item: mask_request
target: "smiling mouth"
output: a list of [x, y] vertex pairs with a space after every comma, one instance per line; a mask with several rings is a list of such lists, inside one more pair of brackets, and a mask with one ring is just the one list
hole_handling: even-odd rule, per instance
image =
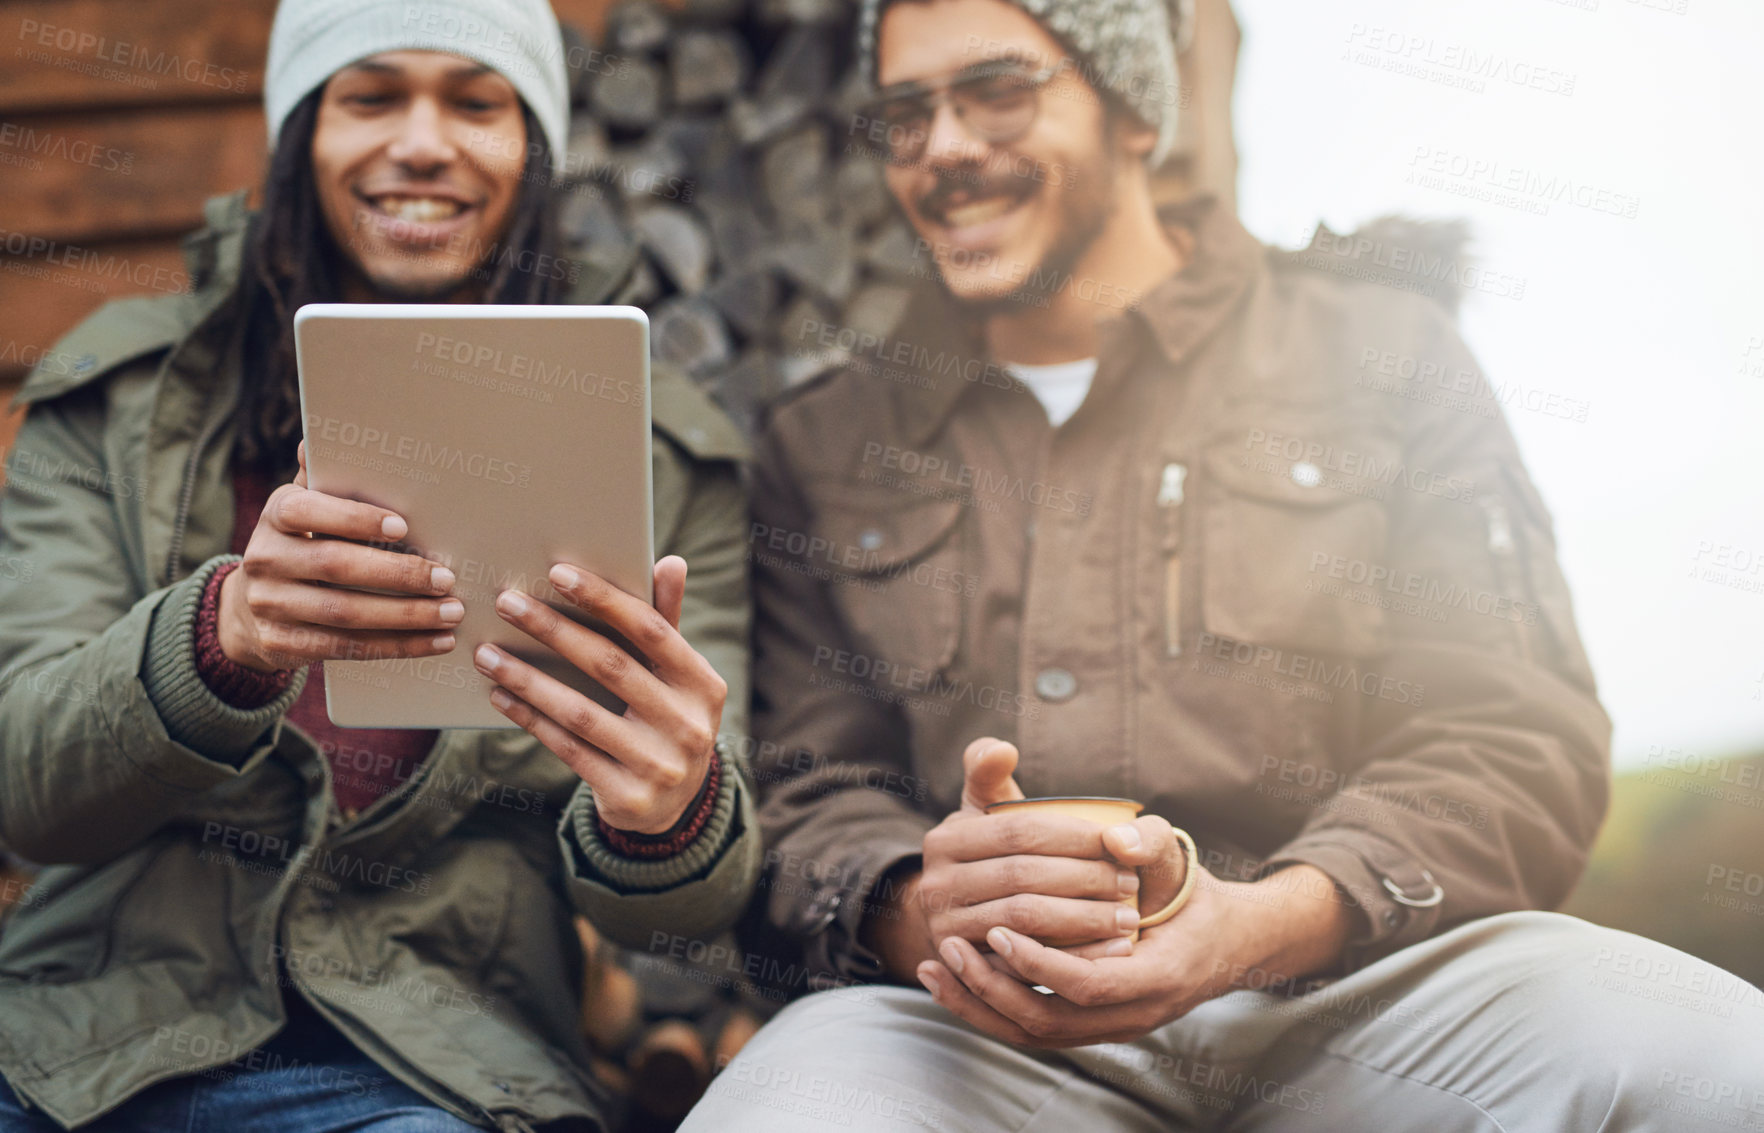
[[432, 196], [391, 194], [382, 194], [363, 198], [370, 207], [380, 214], [409, 223], [434, 224], [453, 219], [468, 210], [469, 206], [455, 199]]
[[1000, 196], [950, 208], [944, 212], [944, 220], [952, 227], [966, 227], [983, 223], [1003, 215], [1015, 207], [1019, 202], [1017, 198], [1005, 196]]
[[1033, 187], [1012, 185], [978, 195], [962, 192], [933, 195], [919, 206], [921, 214], [944, 228], [961, 229], [977, 226], [997, 219], [1016, 209], [1032, 195]]

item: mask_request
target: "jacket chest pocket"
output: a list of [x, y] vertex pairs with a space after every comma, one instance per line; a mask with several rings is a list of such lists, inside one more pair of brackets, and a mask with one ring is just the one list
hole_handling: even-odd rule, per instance
[[832, 599], [850, 630], [852, 675], [909, 688], [916, 672], [923, 679], [948, 668], [956, 658], [961, 637], [963, 605], [977, 590], [977, 576], [964, 566], [961, 500], [925, 499], [904, 504], [871, 491], [844, 497], [822, 511], [817, 533], [825, 548], [807, 548], [807, 567], [828, 580]]
[[1306, 437], [1300, 450], [1246, 447], [1240, 442], [1212, 446], [1206, 453], [1207, 492], [1199, 532], [1202, 544], [1201, 615], [1204, 631], [1216, 638], [1305, 652], [1365, 657], [1383, 650], [1390, 641], [1385, 611], [1376, 602], [1376, 593], [1342, 582], [1344, 578], [1367, 578], [1388, 567], [1386, 497], [1399, 456], [1396, 445], [1355, 434], [1314, 441], [1315, 428]]

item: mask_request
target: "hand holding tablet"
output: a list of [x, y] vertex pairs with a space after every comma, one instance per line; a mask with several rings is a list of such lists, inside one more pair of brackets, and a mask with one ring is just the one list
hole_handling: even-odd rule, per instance
[[456, 645], [455, 628], [464, 616], [464, 605], [452, 595], [454, 572], [429, 560], [373, 546], [404, 538], [409, 524], [386, 508], [316, 492], [308, 487], [305, 446], [301, 444], [297, 477], [271, 494], [243, 556], [243, 564], [222, 583], [217, 633], [223, 652], [237, 664], [265, 672], [329, 660], [379, 660], [426, 657], [450, 652]]
[[495, 603], [498, 614], [577, 667], [626, 703], [624, 714], [617, 714], [492, 644], [480, 645], [473, 656], [479, 671], [498, 684], [489, 695], [493, 705], [550, 749], [593, 788], [600, 816], [615, 828], [643, 833], [664, 832], [677, 821], [696, 796], [706, 774], [727, 690], [726, 682], [677, 632], [687, 569], [684, 559], [672, 555], [655, 564], [653, 607], [599, 577], [563, 563], [551, 569], [549, 580], [558, 593], [641, 651], [635, 658], [616, 642], [518, 591], [505, 591]]
[[334, 723], [349, 727], [520, 727], [531, 733], [593, 787], [600, 816], [617, 828], [643, 833], [663, 832], [679, 820], [704, 783], [726, 694], [726, 683], [677, 631], [687, 570], [683, 559], [652, 559], [647, 320], [634, 308], [313, 305], [295, 319], [305, 434], [296, 479], [271, 495], [239, 568], [221, 586], [220, 637], [224, 653], [238, 663], [264, 671], [325, 661], [327, 707]]

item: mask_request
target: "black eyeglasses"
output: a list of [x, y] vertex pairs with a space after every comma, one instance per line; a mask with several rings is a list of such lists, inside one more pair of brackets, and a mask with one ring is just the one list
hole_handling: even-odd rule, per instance
[[951, 78], [937, 83], [905, 82], [882, 92], [860, 110], [863, 132], [882, 149], [884, 159], [894, 163], [911, 163], [923, 156], [938, 108], [947, 101], [969, 135], [989, 145], [1006, 144], [1023, 136], [1035, 122], [1040, 108], [1040, 91], [1067, 66], [1065, 62], [1040, 70], [1032, 70], [1016, 60], [995, 60], [972, 65]]

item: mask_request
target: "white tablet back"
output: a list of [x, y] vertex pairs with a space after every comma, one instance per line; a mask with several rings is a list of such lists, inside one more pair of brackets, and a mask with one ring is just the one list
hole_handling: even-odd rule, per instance
[[518, 588], [583, 621], [546, 581], [551, 564], [566, 561], [603, 575], [622, 589], [651, 601], [653, 562], [648, 327], [643, 311], [624, 306], [385, 305], [313, 304], [296, 312], [295, 329], [310, 488], [392, 509], [410, 523], [406, 545], [452, 568], [466, 612], [455, 649], [445, 656], [391, 661], [325, 663], [328, 713], [335, 724], [354, 727], [503, 728], [514, 726], [488, 703], [489, 684], [471, 664], [476, 645], [490, 641], [616, 709], [617, 699], [496, 615], [493, 600], [502, 589]]

